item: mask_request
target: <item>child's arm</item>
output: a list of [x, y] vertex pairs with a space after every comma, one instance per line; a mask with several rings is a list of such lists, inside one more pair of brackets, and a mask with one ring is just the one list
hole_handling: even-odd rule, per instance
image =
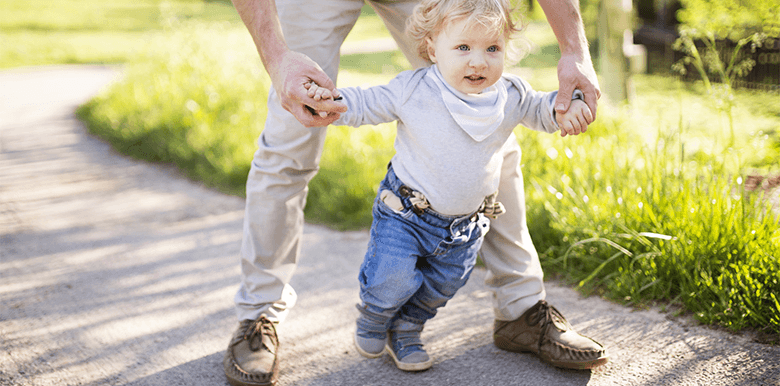
[[565, 137], [567, 135], [577, 135], [586, 131], [587, 131], [588, 122], [592, 122], [593, 120], [592, 114], [586, 103], [581, 99], [576, 98], [572, 100], [572, 103], [569, 108], [565, 113], [556, 113], [556, 120], [561, 130], [561, 137]]
[[[526, 81], [516, 76], [504, 74], [504, 77], [511, 82], [520, 95], [519, 105], [507, 110], [510, 115], [507, 118], [534, 130], [554, 133], [560, 130], [562, 138], [568, 135], [575, 135], [585, 131], [587, 127], [587, 121], [582, 122], [577, 117], [593, 118], [590, 110], [585, 111], [578, 109], [576, 115], [569, 111], [565, 114], [558, 115], [554, 109], [554, 105], [557, 95], [557, 91], [549, 92], [534, 91]], [[579, 100], [582, 102], [582, 93], [579, 89], [573, 92], [573, 101]], [[571, 126], [564, 126], [564, 117]], [[577, 129], [575, 134], [575, 125], [573, 119], [577, 121]]]
[[398, 113], [404, 99], [403, 95], [407, 92], [411, 78], [415, 75], [411, 70], [400, 74], [386, 85], [365, 88], [347, 87], [338, 90], [334, 93], [327, 89], [312, 83], [305, 84], [307, 95], [316, 100], [324, 100], [331, 99], [338, 100], [347, 106], [347, 111], [341, 114], [339, 118], [332, 124], [356, 127], [364, 125], [374, 125], [399, 120]]

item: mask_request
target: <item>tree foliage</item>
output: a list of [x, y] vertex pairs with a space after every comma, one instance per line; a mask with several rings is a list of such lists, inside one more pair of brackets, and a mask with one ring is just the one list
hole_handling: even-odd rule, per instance
[[681, 0], [682, 8], [678, 13], [678, 19], [682, 26], [686, 27], [697, 38], [713, 35], [717, 39], [728, 39], [735, 42], [756, 36], [767, 38], [780, 38], [780, 5], [777, 0]]

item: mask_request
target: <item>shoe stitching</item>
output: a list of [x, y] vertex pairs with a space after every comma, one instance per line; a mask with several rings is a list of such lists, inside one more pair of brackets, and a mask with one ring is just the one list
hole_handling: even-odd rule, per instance
[[[268, 336], [278, 346], [278, 339], [274, 323], [269, 320], [264, 315], [254, 321], [243, 322], [238, 331], [245, 329], [243, 334], [237, 333], [229, 349], [232, 351], [233, 347], [244, 340], [249, 340], [250, 350], [257, 351], [261, 347], [254, 348], [251, 341], [260, 334], [261, 344], [274, 355], [274, 362], [272, 366], [272, 372], [257, 374], [250, 373], [243, 369], [236, 360], [235, 355], [230, 355], [230, 360], [231, 364], [230, 369], [236, 375], [247, 381], [268, 382], [275, 383], [272, 381], [277, 360], [276, 354], [276, 350], [272, 350], [266, 345], [262, 336], [264, 332], [269, 333]], [[242, 325], [246, 323], [246, 327]]]
[[[550, 305], [545, 301], [541, 300], [536, 311], [528, 314], [527, 319], [528, 326], [534, 326], [541, 323], [540, 334], [537, 344], [537, 352], [543, 356], [542, 348], [549, 331], [550, 325], [555, 326], [555, 317], [559, 318], [559, 321], [563, 324], [568, 332], [571, 328], [564, 316], [554, 307]], [[552, 339], [546, 339], [555, 347], [559, 348], [566, 354], [578, 356], [577, 354], [588, 357], [595, 356], [595, 361], [604, 355], [607, 351], [603, 349], [597, 350], [575, 348]], [[510, 325], [510, 323], [503, 323], [496, 331], [499, 332]], [[599, 345], [599, 342], [592, 341]]]
[[[555, 322], [554, 318], [557, 316], [566, 329], [562, 331], [568, 331], [571, 329], [566, 319], [555, 307], [550, 305], [545, 301], [540, 301], [540, 309], [533, 324], [535, 324], [543, 320], [538, 346], [539, 353], [542, 353], [542, 346], [551, 326], [555, 327]], [[594, 354], [600, 356], [604, 353], [604, 350], [588, 350], [575, 348], [552, 339], [546, 339], [555, 346], [562, 348], [565, 352], [588, 354]]]

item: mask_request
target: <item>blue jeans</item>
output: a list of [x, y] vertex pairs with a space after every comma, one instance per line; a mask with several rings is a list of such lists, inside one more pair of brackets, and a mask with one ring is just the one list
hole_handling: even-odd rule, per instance
[[[368, 249], [361, 267], [359, 276], [361, 304], [358, 309], [378, 328], [386, 332], [393, 320], [399, 318], [408, 322], [421, 325], [436, 314], [438, 308], [443, 307], [467, 281], [476, 262], [477, 255], [489, 226], [489, 221], [481, 212], [459, 217], [444, 216], [430, 209], [425, 209], [419, 214], [414, 212], [410, 199], [398, 191], [404, 185], [396, 176], [390, 165], [387, 174], [380, 187], [373, 209], [373, 218]], [[396, 210], [387, 205], [380, 196], [383, 190], [391, 190], [401, 201], [404, 209]]]

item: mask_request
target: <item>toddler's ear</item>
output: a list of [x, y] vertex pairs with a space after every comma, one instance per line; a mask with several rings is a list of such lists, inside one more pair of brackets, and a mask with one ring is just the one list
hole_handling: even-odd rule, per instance
[[436, 63], [434, 41], [431, 37], [427, 37], [426, 40], [428, 56], [433, 63]]

